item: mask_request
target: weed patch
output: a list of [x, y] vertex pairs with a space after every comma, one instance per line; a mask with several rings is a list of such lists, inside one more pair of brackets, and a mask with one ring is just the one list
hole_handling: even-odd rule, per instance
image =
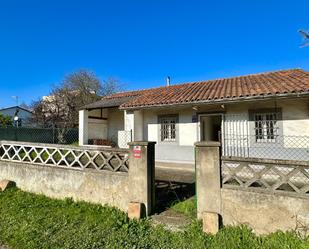
[[193, 197], [184, 201], [178, 202], [177, 202], [171, 206], [172, 209], [187, 216], [191, 218], [195, 218], [197, 216], [197, 212], [196, 201], [195, 197]]

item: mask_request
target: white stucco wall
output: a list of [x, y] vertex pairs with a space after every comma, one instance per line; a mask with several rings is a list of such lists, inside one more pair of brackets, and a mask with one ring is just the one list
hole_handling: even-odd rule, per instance
[[[272, 108], [281, 108], [282, 112], [282, 118], [281, 125], [282, 129], [281, 133], [285, 136], [309, 136], [309, 99], [300, 99], [271, 101], [246, 102], [234, 104], [223, 105], [202, 105], [195, 107], [182, 107], [156, 108], [125, 112], [116, 108], [108, 109], [107, 117], [107, 121], [89, 121], [89, 137], [94, 138], [98, 136], [107, 136], [107, 138], [116, 142], [119, 141], [119, 131], [128, 130], [133, 130], [133, 137], [135, 133], [135, 140], [145, 140], [157, 142], [156, 147], [156, 160], [158, 161], [194, 163], [194, 143], [200, 140], [200, 124], [198, 120], [193, 121], [193, 116], [210, 113], [225, 113], [222, 132], [229, 134], [244, 135], [254, 135], [254, 131], [250, 128], [249, 114], [249, 110], [255, 109]], [[170, 143], [160, 141], [160, 126], [158, 123], [158, 115], [177, 114], [179, 122], [177, 125], [177, 141]], [[304, 146], [304, 141], [295, 139], [296, 142], [292, 145], [285, 140], [284, 143], [286, 147], [295, 147]], [[247, 147], [250, 143], [244, 140], [239, 146]]]
[[144, 118], [144, 114], [142, 110], [137, 110], [139, 111], [134, 111], [134, 124], [133, 133], [133, 137], [135, 141], [140, 141], [144, 140], [144, 136], [143, 134], [144, 130], [143, 128]]
[[159, 114], [149, 111], [144, 111], [144, 132], [144, 138], [145, 140], [158, 142], [158, 120], [157, 115]]
[[124, 130], [124, 111], [120, 110], [117, 108], [111, 108], [107, 110], [109, 111], [108, 112], [107, 129], [108, 139], [118, 143], [118, 131], [120, 131]]
[[[192, 122], [192, 116], [198, 113], [213, 113], [211, 112], [225, 113], [225, 118], [223, 122], [223, 132], [238, 135], [247, 135], [254, 136], [254, 131], [250, 127], [249, 114], [249, 110], [268, 108], [281, 108], [282, 112], [282, 118], [281, 125], [282, 129], [281, 133], [285, 136], [309, 136], [309, 104], [308, 99], [293, 99], [293, 100], [263, 101], [249, 103], [247, 102], [225, 105], [224, 108], [221, 106], [199, 106], [196, 111], [192, 107], [184, 108], [165, 108], [144, 110], [143, 121], [144, 119], [144, 140], [157, 141], [156, 150], [157, 148], [156, 160], [169, 161], [193, 162], [194, 158], [194, 143], [200, 140], [200, 122]], [[158, 122], [158, 116], [167, 114], [179, 114], [178, 135], [178, 139], [176, 143], [162, 143], [159, 139], [159, 134], [160, 128]], [[293, 144], [287, 139], [284, 140], [284, 146], [291, 147], [308, 146], [301, 140], [293, 138]], [[250, 146], [250, 142], [244, 140], [236, 145], [244, 148]]]
[[144, 110], [144, 138], [150, 141], [154, 141], [159, 142], [159, 136], [160, 126], [158, 123], [158, 116], [163, 115], [173, 114], [177, 114], [179, 122], [177, 126], [178, 130], [178, 135], [177, 144], [180, 146], [192, 146], [197, 140], [197, 122], [192, 122], [192, 116], [195, 111], [189, 108], [185, 109], [173, 109], [175, 110], [168, 109], [148, 110]]
[[[100, 109], [96, 109], [88, 112], [88, 139], [107, 139], [107, 120], [92, 118], [90, 117], [94, 117], [101, 118], [101, 111]], [[108, 113], [107, 109], [103, 109], [102, 112], [102, 116], [103, 118], [107, 118], [108, 117]]]
[[[160, 109], [143, 110], [143, 120], [144, 124], [143, 128], [143, 137], [145, 140], [157, 142], [156, 147], [156, 160], [166, 162], [173, 162], [192, 163], [194, 159], [194, 149], [193, 145], [197, 140], [197, 123], [192, 121], [192, 115], [194, 114], [194, 110], [191, 108], [180, 109], [170, 108]], [[161, 142], [159, 133], [160, 131], [160, 126], [158, 123], [158, 115], [177, 114], [179, 123], [177, 125], [177, 141], [172, 143], [166, 142]]]
[[[292, 99], [253, 102], [253, 103], [245, 102], [241, 104], [235, 104], [227, 106], [227, 110], [226, 121], [224, 126], [226, 137], [228, 132], [232, 131], [231, 134], [239, 135], [243, 135], [244, 139], [235, 141], [237, 149], [233, 151], [231, 147], [233, 144], [233, 139], [224, 140], [226, 146], [229, 142], [228, 148], [230, 153], [237, 156], [243, 147], [242, 156], [251, 157], [261, 157], [279, 159], [304, 160], [309, 159], [309, 153], [308, 149], [309, 141], [309, 119], [308, 98], [296, 98]], [[248, 110], [253, 110], [266, 109], [268, 108], [281, 110], [282, 119], [277, 122], [279, 128], [278, 132], [278, 136], [275, 143], [257, 143], [255, 139], [254, 122], [255, 121], [249, 120]], [[232, 121], [228, 122], [229, 117], [233, 117], [235, 115], [241, 117], [246, 117], [242, 123], [247, 130], [236, 129]], [[248, 138], [245, 137], [249, 134]]]
[[282, 121], [283, 132], [282, 132], [284, 136], [309, 136], [309, 99], [298, 98], [300, 99], [280, 100], [276, 101], [263, 101], [252, 103], [235, 104], [227, 106], [227, 114], [235, 114], [241, 117], [246, 117], [247, 120], [249, 120], [248, 110], [260, 109], [267, 108], [280, 108], [282, 112]]
[[92, 118], [89, 119], [88, 129], [89, 129], [88, 133], [89, 139], [106, 139], [107, 137], [107, 121], [105, 120], [90, 119]]
[[291, 101], [282, 103], [283, 113], [283, 130], [284, 134], [291, 136], [309, 136], [309, 101], [303, 100], [293, 100], [295, 101]]
[[192, 117], [194, 113], [194, 110], [190, 109], [186, 109], [179, 113], [179, 126], [178, 124], [179, 130], [179, 146], [193, 146], [195, 142], [199, 141], [198, 140], [198, 134], [197, 136], [198, 129], [198, 123], [196, 122], [192, 122]]

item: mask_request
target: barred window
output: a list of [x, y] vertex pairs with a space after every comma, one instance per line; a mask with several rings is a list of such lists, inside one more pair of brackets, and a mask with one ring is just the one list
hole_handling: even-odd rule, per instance
[[163, 116], [159, 117], [160, 129], [160, 133], [161, 141], [172, 142], [176, 141], [176, 132], [177, 116], [175, 115], [171, 116]]
[[276, 137], [277, 139], [279, 127], [278, 126], [278, 113], [276, 112], [264, 112], [262, 113], [255, 113], [254, 115], [255, 129], [255, 136], [256, 142], [276, 142]]

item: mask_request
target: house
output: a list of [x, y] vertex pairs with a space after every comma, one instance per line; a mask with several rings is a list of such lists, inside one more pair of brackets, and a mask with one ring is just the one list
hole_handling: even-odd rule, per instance
[[299, 69], [285, 70], [198, 82], [180, 84], [142, 90], [117, 93], [103, 98], [99, 101], [88, 105], [81, 109], [79, 115], [79, 139], [80, 145], [85, 145], [98, 140], [112, 140], [120, 147], [126, 147], [128, 141], [135, 140], [156, 141], [156, 162], [193, 165], [194, 161], [194, 143], [198, 141], [220, 141], [222, 145], [222, 155], [232, 157], [246, 157], [295, 160], [309, 160], [309, 72]]
[[[32, 111], [29, 110], [20, 106], [12, 106], [6, 108], [0, 109], [0, 113], [5, 116], [8, 116], [12, 118], [12, 120], [16, 126], [20, 127], [25, 126], [31, 126], [31, 122], [30, 119], [32, 116]], [[18, 117], [19, 118], [15, 120], [16, 117]]]

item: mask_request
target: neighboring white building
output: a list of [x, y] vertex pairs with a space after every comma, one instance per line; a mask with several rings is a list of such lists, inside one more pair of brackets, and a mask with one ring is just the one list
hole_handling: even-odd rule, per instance
[[198, 141], [221, 141], [223, 156], [249, 157], [300, 160], [309, 160], [309, 73], [299, 69], [293, 69], [273, 72], [200, 82], [174, 85], [137, 91], [119, 93], [103, 98], [102, 100], [86, 106], [80, 110], [79, 127], [80, 145], [86, 145], [94, 139], [111, 140], [117, 143], [119, 147], [126, 147], [128, 141], [135, 140], [156, 141], [156, 161], [161, 162], [194, 164], [194, 143]]
[[28, 126], [32, 126], [31, 120], [30, 119], [32, 115], [32, 112], [29, 110], [25, 108], [18, 106], [11, 106], [13, 107], [9, 107], [1, 109], [0, 108], [0, 113], [4, 115], [4, 116], [8, 116], [12, 118], [12, 121], [14, 121], [14, 117], [18, 116], [18, 126], [21, 127]]

